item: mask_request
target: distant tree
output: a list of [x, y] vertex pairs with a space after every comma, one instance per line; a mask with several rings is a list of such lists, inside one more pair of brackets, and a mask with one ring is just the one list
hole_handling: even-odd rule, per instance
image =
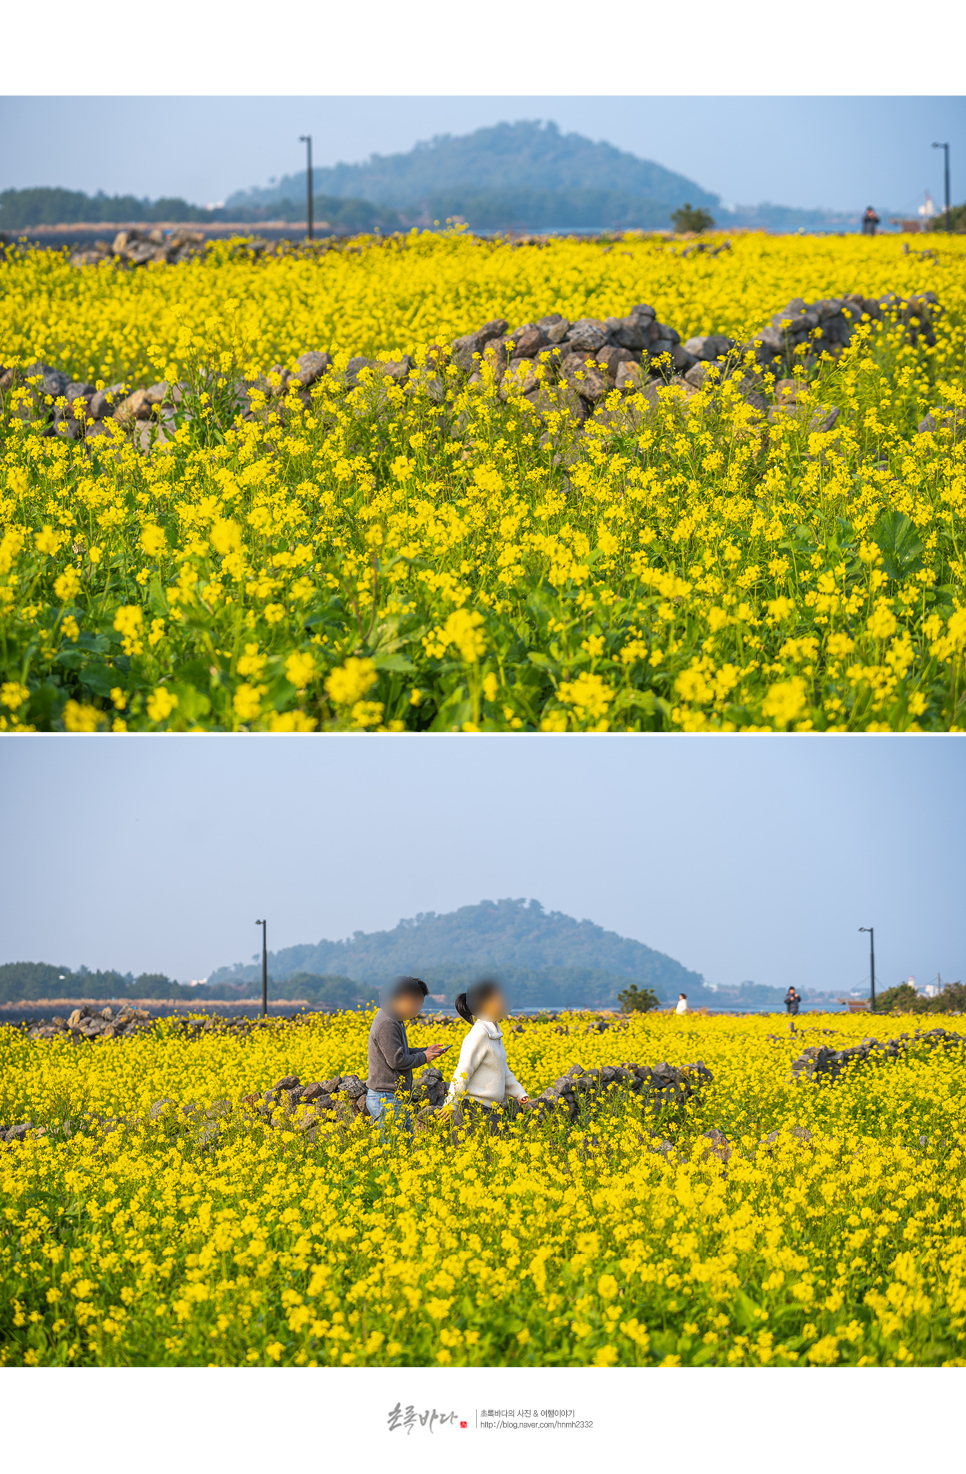
[[618, 994], [618, 1004], [623, 1012], [650, 1011], [660, 1008], [660, 1001], [656, 994], [649, 988], [640, 988], [632, 982], [629, 987]]
[[319, 975], [302, 972], [294, 974], [270, 987], [270, 994], [280, 998], [305, 998], [318, 1006], [340, 1009], [364, 1005], [372, 999], [375, 990], [365, 986], [346, 976], [334, 975]]
[[929, 997], [918, 993], [912, 985], [906, 982], [877, 995], [875, 1013], [966, 1013], [966, 986], [960, 981], [945, 984], [937, 996]]
[[[966, 202], [957, 206], [952, 207], [950, 211], [950, 227], [953, 233], [966, 233]], [[928, 228], [932, 231], [945, 231], [947, 226], [945, 209], [941, 211], [930, 220]]]
[[916, 1011], [915, 1006], [919, 1001], [919, 996], [913, 986], [906, 982], [894, 987], [885, 990], [876, 996], [875, 1013], [911, 1012]]
[[69, 987], [69, 982], [60, 982], [61, 977], [71, 979], [71, 970], [65, 966], [58, 967], [50, 964], [27, 962], [14, 962], [0, 965], [0, 1002], [14, 1002], [45, 997], [65, 996], [64, 990]]
[[186, 988], [162, 974], [145, 974], [138, 975], [130, 985], [128, 992], [129, 996], [148, 999], [165, 999], [190, 997], [195, 990]]
[[690, 203], [686, 203], [671, 213], [671, 218], [677, 232], [682, 233], [688, 232], [701, 233], [713, 227], [715, 223], [713, 218], [709, 211], [700, 207], [693, 207]]

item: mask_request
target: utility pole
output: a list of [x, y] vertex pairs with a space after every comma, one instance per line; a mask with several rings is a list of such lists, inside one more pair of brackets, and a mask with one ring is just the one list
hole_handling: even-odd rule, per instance
[[314, 238], [313, 217], [313, 180], [312, 157], [312, 135], [302, 135], [299, 140], [307, 145], [307, 237], [310, 241]]
[[937, 143], [933, 142], [932, 148], [942, 148], [944, 152], [944, 187], [945, 209], [945, 228], [947, 232], [951, 232], [951, 205], [950, 182], [949, 151], [949, 143]]
[[871, 988], [871, 1010], [874, 1011], [875, 1007], [875, 968], [874, 945], [874, 928], [859, 927], [860, 932], [867, 932], [870, 936], [870, 966]]
[[255, 924], [262, 927], [263, 933], [262, 956], [262, 1015], [267, 1017], [267, 996], [268, 986], [267, 963], [267, 920], [257, 920]]

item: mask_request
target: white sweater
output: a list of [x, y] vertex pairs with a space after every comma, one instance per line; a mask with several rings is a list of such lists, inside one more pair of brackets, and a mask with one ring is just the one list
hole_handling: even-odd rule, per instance
[[451, 1103], [463, 1094], [490, 1107], [502, 1105], [508, 1095], [520, 1099], [527, 1093], [508, 1067], [505, 1048], [499, 1025], [478, 1018], [463, 1040], [457, 1065], [447, 1096], [447, 1103]]

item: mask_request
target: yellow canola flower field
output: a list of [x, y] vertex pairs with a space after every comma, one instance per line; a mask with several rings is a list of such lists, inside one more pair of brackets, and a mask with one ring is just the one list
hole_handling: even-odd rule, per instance
[[[360, 240], [314, 257], [298, 254], [254, 261], [239, 242], [179, 266], [73, 268], [59, 252], [13, 251], [0, 265], [0, 366], [27, 368], [41, 360], [96, 385], [187, 384], [164, 446], [144, 454], [119, 433], [84, 444], [46, 435], [21, 412], [37, 386], [7, 390], [0, 422], [0, 730], [439, 730], [919, 731], [961, 729], [966, 678], [963, 512], [966, 504], [966, 242], [941, 236], [931, 251], [902, 253], [899, 239], [738, 236], [728, 251], [682, 255], [661, 240], [557, 241], [536, 249], [454, 233]], [[652, 400], [613, 391], [580, 433], [560, 394], [548, 389], [538, 413], [512, 378], [500, 386], [486, 365], [477, 384], [435, 360], [431, 349], [498, 316], [518, 324], [551, 313], [609, 317], [645, 300], [682, 335], [717, 332], [745, 341], [790, 301], [851, 293], [937, 294], [941, 309], [932, 346], [894, 320], [864, 323], [839, 358], [801, 359], [798, 410], [766, 418], [727, 379], [690, 395], [671, 385]], [[235, 387], [313, 348], [333, 352], [336, 364], [304, 402], [295, 391], [264, 399], [254, 419], [238, 419]], [[340, 371], [353, 355], [408, 355], [417, 363], [406, 387], [366, 378], [347, 394]], [[831, 408], [840, 412], [831, 431], [813, 430]], [[936, 429], [916, 433], [931, 410]]]
[[[413, 1138], [380, 1135], [365, 1118], [320, 1126], [314, 1141], [300, 1133], [298, 1115], [266, 1124], [239, 1102], [289, 1073], [308, 1080], [365, 1069], [366, 1014], [350, 1013], [236, 1035], [210, 1032], [191, 1042], [169, 1025], [128, 1040], [87, 1045], [29, 1042], [20, 1030], [0, 1028], [3, 1119], [31, 1119], [49, 1132], [0, 1149], [0, 1354], [6, 1365], [963, 1365], [966, 1360], [966, 1182], [963, 1121], [964, 1053], [921, 1049], [841, 1075], [833, 1084], [791, 1084], [789, 1064], [807, 1044], [855, 1044], [869, 1021], [808, 1014], [793, 1033], [774, 1018], [639, 1016], [600, 1034], [580, 1013], [506, 1032], [511, 1068], [533, 1095], [570, 1067], [622, 1062], [689, 1064], [699, 1055], [715, 1075], [698, 1100], [646, 1117], [640, 1099], [613, 1085], [590, 1119], [515, 1120], [504, 1138], [455, 1138], [447, 1120], [429, 1116]], [[84, 1112], [127, 1117], [131, 1125], [103, 1131]], [[442, 1032], [428, 1023], [413, 1027], [411, 1043], [428, 1044]], [[730, 1156], [704, 1136], [714, 1127], [727, 1134]], [[164, 1096], [174, 1104], [151, 1121], [148, 1108]]]

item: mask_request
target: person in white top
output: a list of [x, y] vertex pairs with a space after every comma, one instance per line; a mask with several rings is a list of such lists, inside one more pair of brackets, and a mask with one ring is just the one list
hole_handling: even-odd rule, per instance
[[526, 1091], [509, 1068], [499, 1022], [506, 1014], [506, 1003], [499, 985], [491, 980], [485, 980], [456, 998], [454, 1005], [458, 1013], [472, 1025], [462, 1044], [459, 1057], [443, 1109], [454, 1113], [457, 1124], [470, 1124], [484, 1112], [492, 1135], [500, 1134], [503, 1122], [503, 1110], [508, 1096], [525, 1105], [529, 1100]]
[[679, 1015], [687, 1013], [688, 1007], [686, 995], [683, 992], [679, 994], [679, 998], [674, 1012]]

